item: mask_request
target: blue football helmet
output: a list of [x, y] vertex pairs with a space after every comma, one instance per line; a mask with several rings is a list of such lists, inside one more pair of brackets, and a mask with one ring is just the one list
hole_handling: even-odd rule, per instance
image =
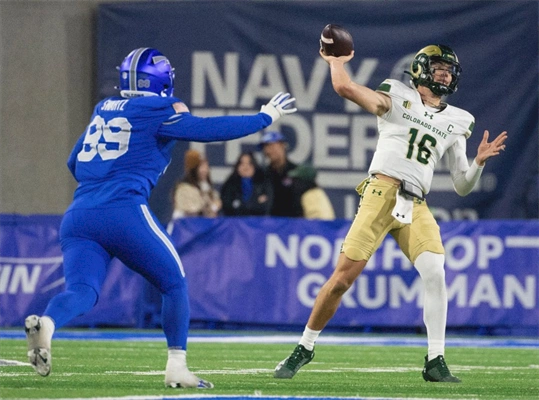
[[[453, 94], [456, 90], [462, 69], [455, 53], [450, 47], [443, 45], [429, 45], [420, 50], [415, 56], [411, 64], [409, 72], [405, 71], [412, 76], [412, 81], [415, 86], [421, 85], [427, 87], [435, 94], [440, 96]], [[433, 70], [431, 66], [432, 62], [443, 62], [451, 67], [452, 82], [446, 86], [433, 80]]]
[[150, 95], [152, 94], [164, 97], [172, 97], [174, 86], [174, 70], [169, 61], [162, 53], [155, 49], [149, 48], [139, 48], [134, 50], [126, 57], [118, 68], [120, 73], [120, 88], [122, 96], [127, 97]]

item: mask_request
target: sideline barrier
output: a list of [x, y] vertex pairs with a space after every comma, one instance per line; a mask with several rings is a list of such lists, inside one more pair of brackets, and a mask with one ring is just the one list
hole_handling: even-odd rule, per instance
[[[299, 219], [249, 217], [251, 218], [184, 219], [176, 222], [172, 235], [188, 277], [192, 320], [261, 325], [303, 325], [307, 319], [317, 292], [331, 273], [343, 238], [350, 224], [348, 220], [324, 221], [310, 221]], [[448, 327], [481, 326], [487, 329], [508, 328], [539, 332], [538, 278], [539, 272], [539, 221], [489, 221], [440, 223], [446, 251], [446, 279], [449, 297]], [[27, 313], [42, 312], [48, 300], [62, 289], [61, 254], [58, 239], [59, 216], [25, 216], [2, 215], [0, 219], [0, 327], [21, 326]], [[386, 327], [422, 327], [422, 283], [416, 271], [398, 248], [392, 238], [388, 237], [368, 264], [364, 272], [345, 295], [343, 301], [330, 326], [341, 327], [381, 326]], [[158, 323], [160, 300], [147, 286], [145, 281], [115, 260], [112, 264], [98, 304], [90, 313], [73, 321], [74, 326], [150, 326]]]

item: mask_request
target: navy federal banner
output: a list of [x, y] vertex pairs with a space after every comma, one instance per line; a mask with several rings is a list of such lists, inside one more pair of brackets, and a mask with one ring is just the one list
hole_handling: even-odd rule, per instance
[[[409, 82], [405, 73], [415, 53], [428, 44], [446, 44], [454, 49], [463, 68], [458, 91], [447, 99], [449, 103], [473, 113], [476, 120], [475, 129], [467, 144], [470, 164], [475, 156], [484, 131], [489, 130], [492, 138], [504, 130], [509, 132], [506, 152], [488, 162], [480, 182], [470, 195], [460, 198], [454, 191], [447, 160], [443, 159], [437, 167], [428, 201], [437, 219], [442, 221], [485, 218], [535, 218], [539, 217], [538, 174], [538, 3], [534, 1], [460, 1], [442, 2], [404, 1], [335, 1], [331, 2], [303, 1], [199, 1], [195, 2], [142, 2], [101, 4], [97, 20], [98, 99], [117, 93], [118, 74], [115, 68], [133, 48], [154, 46], [166, 55], [176, 69], [175, 94], [187, 104], [194, 115], [205, 116], [255, 113], [278, 91], [289, 91], [296, 97], [299, 112], [280, 120], [268, 129], [281, 131], [288, 138], [290, 160], [299, 163], [309, 162], [318, 169], [318, 184], [327, 190], [339, 218], [353, 218], [358, 200], [354, 188], [366, 175], [377, 142], [376, 117], [338, 96], [331, 87], [329, 67], [318, 55], [320, 33], [326, 24], [333, 23], [347, 27], [355, 40], [355, 56], [347, 66], [353, 81], [374, 89], [387, 77]], [[232, 171], [233, 165], [241, 151], [254, 151], [261, 132], [238, 140], [208, 144], [180, 143], [175, 148], [174, 159], [152, 194], [151, 204], [158, 217], [166, 222], [171, 214], [170, 193], [176, 180], [183, 175], [183, 152], [190, 147], [203, 151], [209, 159], [214, 182], [220, 185]]]

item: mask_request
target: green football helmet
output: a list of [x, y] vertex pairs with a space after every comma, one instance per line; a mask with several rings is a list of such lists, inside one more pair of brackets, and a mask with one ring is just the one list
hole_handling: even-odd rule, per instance
[[[429, 45], [420, 50], [415, 56], [411, 64], [409, 74], [411, 75], [413, 84], [417, 87], [419, 85], [428, 87], [435, 95], [441, 96], [453, 94], [457, 90], [457, 86], [462, 69], [455, 53], [450, 47], [443, 45]], [[452, 79], [450, 84], [446, 86], [438, 82], [434, 82], [433, 75], [433, 69], [430, 65], [434, 62], [441, 62], [451, 66], [451, 71]]]

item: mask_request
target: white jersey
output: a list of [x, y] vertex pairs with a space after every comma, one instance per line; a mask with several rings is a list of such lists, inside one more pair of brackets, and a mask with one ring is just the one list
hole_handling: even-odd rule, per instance
[[417, 90], [393, 79], [386, 79], [379, 87], [377, 91], [390, 96], [393, 101], [390, 110], [377, 119], [378, 124], [379, 138], [374, 156], [369, 169], [369, 174], [381, 173], [401, 180], [405, 180], [419, 187], [427, 194], [430, 190], [435, 165], [447, 150], [462, 136], [467, 139], [471, 135], [475, 122], [474, 117], [469, 113], [459, 108], [448, 105], [442, 110], [437, 112], [425, 107]]

